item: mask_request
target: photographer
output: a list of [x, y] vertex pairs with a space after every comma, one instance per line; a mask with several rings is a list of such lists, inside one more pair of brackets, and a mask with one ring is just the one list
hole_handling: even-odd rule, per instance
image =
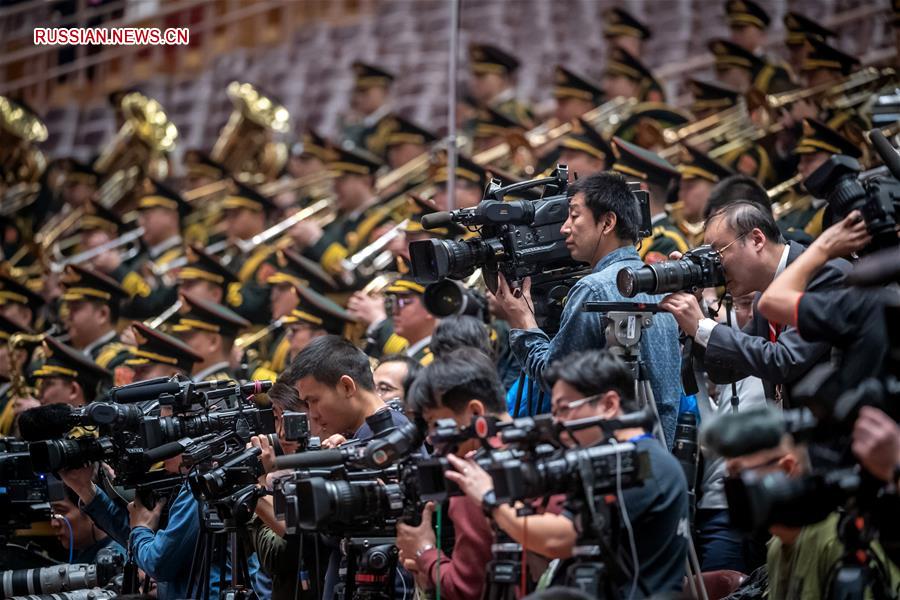
[[[436, 550], [437, 541], [432, 527], [433, 503], [428, 503], [422, 513], [421, 524], [417, 526], [401, 523], [397, 525], [397, 543], [402, 563], [408, 570], [416, 574], [419, 584], [426, 589], [432, 589], [440, 584], [441, 596], [451, 600], [481, 597], [485, 581], [484, 568], [492, 558], [491, 547], [494, 537], [489, 521], [481, 510], [480, 502], [464, 496], [450, 498], [448, 515], [453, 525], [455, 539], [450, 559]], [[453, 419], [460, 428], [468, 427], [476, 416], [493, 417], [501, 421], [511, 420], [505, 409], [505, 395], [491, 359], [473, 349], [459, 349], [437, 360], [422, 371], [410, 387], [409, 404], [415, 414], [427, 423], [429, 431], [433, 431], [438, 419]], [[479, 446], [478, 440], [470, 440], [459, 445], [453, 454], [462, 457]]]
[[[782, 403], [785, 398], [784, 385], [796, 382], [817, 363], [827, 358], [828, 344], [806, 342], [795, 328], [778, 322], [768, 321], [756, 311], [750, 323], [742, 330], [726, 326], [704, 316], [696, 296], [688, 292], [676, 292], [668, 296], [659, 304], [674, 315], [682, 331], [694, 340], [693, 350], [714, 383], [728, 383], [753, 375], [763, 380], [767, 397]], [[709, 218], [706, 225], [705, 240], [717, 253], [725, 276], [726, 289], [735, 297], [766, 290], [770, 283], [803, 253], [804, 247], [794, 242], [784, 243], [772, 216], [755, 203], [738, 201], [724, 207]], [[809, 290], [823, 290], [832, 288], [842, 280], [849, 268], [847, 261], [839, 259], [830, 262], [810, 281]]]
[[[649, 452], [651, 473], [642, 485], [624, 490], [622, 512], [627, 514], [634, 536], [640, 583], [649, 592], [681, 591], [684, 574], [684, 562], [687, 550], [688, 514], [686, 484], [681, 466], [661, 445], [642, 429], [622, 429], [615, 432], [616, 441], [633, 441], [640, 450]], [[634, 380], [626, 365], [607, 351], [589, 351], [574, 354], [554, 363], [548, 371], [547, 378], [552, 384], [553, 417], [565, 421], [591, 417], [611, 419], [639, 409], [633, 396]], [[495, 522], [512, 538], [530, 550], [551, 558], [568, 558], [572, 556], [583, 514], [572, 514], [564, 509], [563, 516], [548, 514], [519, 518], [516, 508], [504, 504], [486, 507]], [[493, 486], [490, 476], [474, 461], [450, 458], [457, 472], [447, 473], [447, 477], [458, 484], [469, 498], [480, 504]], [[574, 433], [575, 442], [583, 447], [605, 441], [598, 429], [586, 429]], [[626, 553], [630, 543], [624, 538], [619, 545]], [[620, 590], [627, 591], [629, 582], [619, 581]]]
[[[614, 173], [604, 172], [577, 181], [570, 188], [569, 216], [561, 228], [573, 260], [588, 262], [593, 268], [593, 272], [579, 280], [569, 291], [557, 334], [551, 339], [536, 325], [530, 293], [530, 280], [526, 279], [522, 289], [513, 291], [501, 277], [495, 300], [502, 305], [511, 327], [510, 346], [529, 376], [547, 387], [545, 372], [549, 364], [577, 351], [606, 347], [605, 320], [601, 314], [582, 311], [582, 304], [587, 301], [626, 301], [616, 286], [617, 273], [624, 267], [641, 267], [642, 263], [635, 248], [641, 218], [637, 200], [623, 177]], [[681, 392], [678, 335], [673, 319], [662, 313], [654, 318], [654, 325], [643, 333], [640, 343], [641, 357], [646, 366], [667, 443], [672, 444]], [[656, 298], [641, 294], [633, 300], [640, 302], [654, 302]]]

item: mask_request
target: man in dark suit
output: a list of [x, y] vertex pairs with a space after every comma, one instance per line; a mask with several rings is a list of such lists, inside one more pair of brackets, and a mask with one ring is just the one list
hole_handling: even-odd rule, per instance
[[[694, 354], [714, 383], [729, 383], [752, 375], [762, 379], [767, 397], [778, 402], [785, 401], [785, 386], [795, 383], [815, 365], [828, 359], [830, 345], [805, 341], [794, 327], [768, 321], [759, 314], [754, 300], [754, 315], [743, 331], [723, 325], [705, 317], [695, 296], [687, 292], [677, 292], [666, 297], [660, 304], [675, 317], [681, 329], [693, 340]], [[765, 290], [774, 279], [804, 251], [804, 247], [793, 242], [785, 243], [771, 215], [755, 204], [739, 201], [724, 207], [708, 218], [704, 241], [718, 251], [726, 276], [726, 287], [734, 297]], [[825, 290], [840, 284], [851, 266], [846, 260], [830, 260], [809, 283], [808, 290]]]

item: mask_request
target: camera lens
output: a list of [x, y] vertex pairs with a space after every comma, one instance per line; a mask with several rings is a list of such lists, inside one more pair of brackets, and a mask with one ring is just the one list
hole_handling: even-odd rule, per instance
[[655, 273], [647, 267], [643, 267], [636, 269], [627, 267], [620, 270], [617, 275], [617, 286], [620, 292], [626, 297], [632, 298], [641, 292], [655, 287]]
[[29, 449], [33, 466], [36, 472], [52, 472], [61, 469], [76, 468], [88, 463], [105, 459], [106, 453], [106, 447], [112, 443], [106, 438], [83, 437], [74, 439], [50, 440], [31, 443]]
[[438, 317], [445, 317], [459, 313], [463, 305], [465, 298], [465, 291], [462, 286], [458, 282], [451, 280], [445, 280], [443, 281], [431, 284], [426, 288], [423, 299], [424, 305], [429, 312]]

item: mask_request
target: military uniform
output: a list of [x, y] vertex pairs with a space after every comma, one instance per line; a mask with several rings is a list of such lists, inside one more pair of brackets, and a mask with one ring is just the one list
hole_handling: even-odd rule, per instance
[[99, 366], [82, 352], [64, 344], [53, 337], [46, 337], [43, 343], [44, 362], [33, 373], [34, 379], [53, 378], [60, 377], [75, 380], [82, 389], [85, 405], [99, 398], [102, 393], [111, 386], [113, 378], [112, 372]]
[[714, 56], [716, 70], [723, 70], [735, 67], [749, 72], [751, 79], [751, 88], [755, 89], [764, 94], [770, 94], [786, 91], [795, 87], [790, 71], [784, 66], [771, 63], [730, 41], [722, 39], [713, 39], [708, 44], [708, 48]]
[[663, 130], [687, 124], [691, 119], [691, 115], [679, 109], [660, 102], [643, 102], [633, 107], [630, 115], [615, 129], [613, 136], [632, 143], [649, 150], [662, 149], [667, 145], [663, 136]]
[[180, 371], [183, 375], [189, 375], [192, 371], [195, 364], [202, 361], [203, 357], [195, 352], [181, 340], [150, 327], [137, 321], [132, 327], [137, 345], [130, 349], [130, 355], [124, 364], [132, 368], [151, 364], [164, 365]]
[[[795, 152], [800, 155], [815, 153], [824, 153], [830, 155], [842, 154], [857, 159], [861, 157], [861, 152], [858, 146], [822, 122], [814, 119], [804, 119], [803, 126], [803, 136], [798, 142]], [[795, 201], [796, 209], [779, 216], [779, 226], [791, 237], [793, 230], [802, 230], [808, 236], [814, 239], [826, 228], [830, 225], [831, 215], [826, 218], [827, 206], [825, 202], [821, 200], [809, 198], [809, 200]]]
[[43, 297], [30, 289], [27, 284], [27, 281], [12, 276], [0, 269], [0, 306], [8, 304], [17, 304], [30, 309], [32, 312], [32, 321], [21, 325], [32, 327], [37, 319], [39, 310], [43, 307], [44, 303]]
[[[767, 12], [758, 4], [752, 0], [726, 0], [725, 5], [726, 16], [729, 27], [733, 29], [751, 26], [763, 31], [767, 30], [771, 21]], [[778, 56], [770, 54], [764, 54], [762, 49], [747, 48], [746, 50], [757, 55], [768, 64], [772, 65], [793, 79], [793, 74], [789, 65]]]
[[[711, 186], [734, 174], [731, 169], [690, 145], [682, 144], [685, 150], [684, 154], [677, 168], [683, 182], [693, 180], [704, 180]], [[678, 221], [677, 225], [692, 248], [703, 244], [703, 224], [702, 220], [698, 223], [689, 223], [683, 218]]]
[[96, 271], [74, 264], [67, 266], [61, 280], [63, 291], [61, 298], [62, 303], [86, 301], [105, 304], [110, 307], [111, 320], [110, 330], [99, 336], [80, 350], [102, 368], [112, 370], [126, 359], [128, 355], [127, 348], [120, 341], [114, 329], [121, 302], [127, 295], [124, 289], [113, 279]]
[[[375, 132], [366, 139], [365, 147], [374, 155], [387, 163], [389, 158], [388, 154], [391, 147], [402, 144], [412, 144], [422, 146], [422, 153], [427, 152], [429, 146], [438, 140], [438, 135], [426, 129], [397, 113], [391, 113], [383, 118], [379, 123]], [[403, 165], [390, 165], [395, 169]]]
[[[419, 362], [422, 366], [426, 366], [435, 360], [430, 348], [431, 336], [428, 336], [411, 344], [407, 339], [408, 346], [402, 352]], [[417, 295], [421, 298], [425, 291], [424, 286], [409, 278], [401, 277], [396, 280], [384, 290], [386, 295]]]
[[[502, 49], [488, 44], [471, 44], [469, 48], [470, 70], [475, 75], [494, 73], [512, 78], [520, 65], [520, 61], [515, 57]], [[511, 119], [528, 127], [534, 126], [534, 114], [528, 105], [516, 99], [514, 87], [511, 86], [488, 103], [488, 107]]]
[[[667, 190], [672, 181], [680, 176], [676, 168], [654, 153], [618, 138], [613, 138], [612, 147], [616, 160], [612, 169], [633, 180], [635, 179]], [[683, 234], [664, 212], [653, 216], [651, 236], [640, 241], [639, 251], [641, 258], [648, 262], [656, 262], [668, 259], [668, 255], [673, 251], [686, 252], [689, 246]]]
[[608, 40], [618, 37], [631, 37], [643, 41], [649, 40], [652, 36], [651, 30], [643, 23], [627, 11], [618, 7], [614, 7], [605, 10], [603, 13], [603, 35]]
[[[648, 67], [645, 66], [641, 60], [622, 48], [616, 47], [610, 50], [605, 71], [607, 75], [623, 76], [638, 84], [636, 99], [642, 102], [650, 100], [664, 100], [664, 89]], [[657, 94], [660, 98], [656, 99], [651, 97], [651, 93]]]
[[223, 354], [224, 358], [220, 361], [200, 369], [196, 369], [191, 374], [192, 379], [199, 381], [231, 380], [237, 379], [228, 362], [231, 352], [231, 343], [226, 343], [226, 339], [234, 340], [240, 331], [249, 327], [251, 323], [224, 306], [210, 302], [186, 293], [181, 293], [182, 297], [187, 308], [186, 312], [182, 314], [178, 322], [172, 326], [172, 333], [177, 336], [182, 337], [197, 331], [215, 334], [222, 337]]
[[[560, 151], [580, 152], [602, 162], [604, 166], [601, 170], [605, 170], [611, 166], [613, 159], [613, 152], [608, 142], [583, 118], [579, 117], [575, 122], [572, 131], [563, 138], [559, 145]], [[576, 175], [580, 178], [587, 177], [593, 173], [572, 173], [572, 177]]]
[[[12, 379], [16, 374], [11, 372], [5, 375], [0, 375], [0, 436], [11, 435], [14, 424], [15, 416], [15, 405], [12, 395]], [[34, 333], [31, 329], [14, 322], [0, 313], [0, 344], [7, 346], [12, 335], [19, 333], [30, 334]], [[10, 354], [9, 361], [10, 370], [15, 368], [14, 357]]]
[[[378, 124], [390, 111], [389, 105], [383, 105], [373, 113], [365, 116], [357, 121], [344, 124], [341, 137], [346, 142], [355, 147], [364, 148], [366, 140], [376, 132]], [[363, 90], [375, 87], [383, 87], [389, 89], [395, 79], [393, 74], [377, 66], [357, 61], [352, 66], [355, 76], [355, 89]]]
[[692, 97], [692, 101], [689, 107], [690, 112], [694, 114], [696, 118], [700, 119], [733, 107], [737, 105], [741, 97], [741, 92], [721, 83], [692, 78], [687, 79], [687, 85]]

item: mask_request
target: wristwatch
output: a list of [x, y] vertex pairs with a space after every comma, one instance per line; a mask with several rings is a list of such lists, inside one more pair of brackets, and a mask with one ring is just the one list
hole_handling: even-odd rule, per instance
[[436, 547], [432, 544], [426, 544], [420, 548], [416, 551], [415, 555], [417, 559], [421, 557], [421, 555], [430, 550], [435, 548]]
[[482, 498], [482, 509], [485, 516], [490, 520], [494, 511], [501, 505], [497, 500], [494, 490], [492, 489], [484, 494]]

